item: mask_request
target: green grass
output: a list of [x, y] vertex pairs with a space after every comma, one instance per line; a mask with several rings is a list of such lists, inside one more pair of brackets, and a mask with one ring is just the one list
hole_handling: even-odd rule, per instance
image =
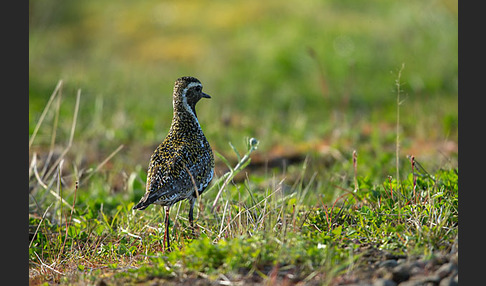
[[[439, 170], [433, 174], [415, 167], [401, 183], [398, 191], [396, 180], [390, 178], [377, 185], [372, 184], [369, 178], [357, 176], [356, 181], [345, 189], [335, 189], [333, 204], [326, 204], [317, 185], [303, 180], [306, 170], [304, 164], [300, 179], [292, 186], [287, 186], [281, 181], [270, 187], [257, 184], [258, 178], [249, 177], [244, 183], [226, 185], [224, 176], [215, 182], [213, 187], [223, 192], [212, 213], [210, 207], [216, 199], [216, 190], [209, 190], [207, 195], [201, 197], [197, 219], [198, 237], [193, 239], [186, 216], [187, 202], [181, 202], [172, 208], [172, 250], [169, 254], [162, 247], [164, 231], [161, 207], [152, 207], [143, 212], [133, 211], [135, 197], [126, 198], [123, 194], [113, 195], [92, 186], [104, 184], [95, 180], [90, 187], [76, 189], [62, 199], [72, 202], [73, 210], [57, 201], [44, 212], [52, 217], [30, 217], [29, 225], [36, 228], [29, 249], [31, 268], [38, 280], [78, 283], [84, 281], [96, 281], [100, 275], [109, 281], [142, 282], [154, 279], [182, 279], [195, 276], [217, 281], [222, 273], [233, 280], [257, 275], [264, 281], [269, 279], [271, 269], [285, 269], [294, 273], [294, 278], [301, 282], [321, 274], [326, 282], [338, 274], [353, 268], [360, 256], [359, 249], [369, 245], [397, 253], [429, 256], [441, 251], [449, 251], [457, 237], [458, 205], [457, 169]], [[133, 189], [143, 187], [135, 180], [131, 180]], [[254, 145], [248, 149], [247, 156], [254, 150]], [[35, 197], [41, 197], [42, 191], [38, 191]], [[67, 191], [58, 189], [60, 196]]]
[[[388, 121], [396, 115], [389, 105], [394, 105], [394, 81], [401, 64], [405, 63], [403, 90], [410, 113], [423, 112], [420, 125], [427, 130], [439, 128], [439, 134], [416, 134], [416, 122], [402, 122], [410, 136], [442, 141], [443, 129], [450, 129], [450, 120], [440, 120], [446, 117], [457, 118], [457, 11], [449, 10], [448, 2], [425, 5], [420, 1], [413, 1], [408, 4], [378, 1], [363, 8], [359, 1], [307, 1], [303, 3], [293, 1], [237, 2], [231, 4], [218, 1], [158, 4], [154, 1], [147, 1], [143, 4], [86, 1], [82, 4], [40, 5], [32, 1], [29, 36], [30, 129], [37, 122], [39, 114], [58, 80], [64, 79], [66, 99], [61, 111], [65, 114], [71, 112], [76, 91], [81, 87], [83, 94], [80, 110], [81, 117], [94, 119], [80, 121], [77, 128], [83, 139], [100, 138], [96, 142], [112, 141], [125, 143], [152, 144], [164, 136], [171, 116], [170, 96], [175, 78], [187, 74], [200, 78], [214, 99], [198, 106], [201, 121], [217, 150], [225, 150], [229, 141], [243, 148], [241, 136], [263, 138], [261, 149], [266, 150], [280, 142], [296, 143], [328, 137], [336, 129], [350, 129], [356, 133], [364, 122]], [[426, 110], [431, 105], [435, 106], [434, 117]], [[326, 89], [321, 88], [321, 80], [326, 81]], [[453, 128], [449, 137], [457, 138]]]
[[[370, 246], [400, 254], [432, 256], [448, 250], [457, 238], [458, 194], [457, 144], [458, 140], [457, 85], [457, 2], [445, 0], [426, 4], [421, 1], [395, 2], [375, 0], [364, 5], [359, 1], [239, 1], [230, 4], [222, 1], [124, 3], [87, 1], [81, 3], [29, 2], [29, 242], [30, 284], [54, 283], [93, 284], [102, 279], [109, 283], [141, 283], [153, 280], [174, 281], [194, 279], [273, 282], [276, 276], [307, 282], [316, 279], [332, 284], [333, 277], [360, 267], [363, 248]], [[164, 212], [157, 206], [138, 213], [130, 209], [144, 193], [148, 160], [155, 147], [166, 135], [172, 114], [171, 97], [173, 81], [184, 74], [198, 77], [212, 98], [197, 105], [200, 123], [216, 154], [217, 171], [211, 187], [197, 203], [197, 237], [193, 238], [187, 224], [187, 201], [171, 207], [172, 253], [162, 251]], [[252, 158], [231, 174], [227, 173], [246, 156]], [[251, 137], [258, 138], [258, 149], [251, 149]]]

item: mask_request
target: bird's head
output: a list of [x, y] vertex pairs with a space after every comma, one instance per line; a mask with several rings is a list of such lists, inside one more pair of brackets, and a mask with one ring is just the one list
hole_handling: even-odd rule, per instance
[[202, 85], [200, 81], [196, 78], [188, 76], [184, 76], [177, 79], [174, 86], [173, 97], [173, 102], [175, 111], [180, 108], [189, 108], [188, 111], [191, 112], [191, 111], [195, 114], [195, 106], [198, 101], [202, 98], [211, 98], [210, 96], [202, 91]]

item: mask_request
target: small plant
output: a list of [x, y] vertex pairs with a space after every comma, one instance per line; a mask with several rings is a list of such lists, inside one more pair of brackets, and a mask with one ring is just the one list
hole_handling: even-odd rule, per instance
[[[253, 151], [257, 149], [259, 143], [257, 139], [253, 138], [249, 138], [247, 146], [247, 151], [242, 158], [239, 153], [234, 146], [230, 142], [230, 145], [237, 157], [238, 161], [237, 165], [233, 169], [226, 158], [220, 154], [216, 152], [218, 156], [226, 165], [230, 170], [215, 183], [212, 185], [214, 186], [218, 185], [219, 182], [224, 180], [223, 184], [219, 190], [213, 203], [211, 209], [212, 212], [215, 207], [222, 192], [230, 181], [243, 169], [251, 162], [250, 155]], [[212, 189], [211, 187], [208, 191]]]

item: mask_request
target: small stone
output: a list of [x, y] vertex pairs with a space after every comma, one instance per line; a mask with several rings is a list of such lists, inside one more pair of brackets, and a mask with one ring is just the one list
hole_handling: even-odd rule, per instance
[[398, 264], [406, 263], [407, 261], [408, 260], [404, 258], [401, 258], [397, 259], [397, 261]]
[[411, 263], [410, 264], [410, 275], [412, 276], [417, 275], [424, 274], [425, 270], [425, 263], [424, 263], [421, 261], [415, 261]]
[[398, 264], [398, 262], [396, 260], [392, 259], [388, 260], [386, 260], [379, 263], [378, 266], [378, 267], [382, 268], [383, 267], [388, 268], [392, 268], [397, 266]]
[[417, 275], [419, 276], [414, 276], [408, 280], [403, 282], [398, 285], [403, 286], [414, 286], [433, 285], [438, 285], [440, 279], [438, 276], [434, 275], [430, 276], [422, 275]]
[[408, 280], [410, 276], [410, 269], [409, 265], [405, 264], [401, 264], [393, 268], [392, 273], [392, 279], [397, 283], [399, 283]]
[[455, 286], [459, 285], [458, 282], [457, 275], [453, 275], [446, 277], [440, 281], [439, 286]]
[[450, 275], [451, 273], [456, 274], [453, 272], [457, 271], [457, 267], [455, 264], [451, 263], [445, 263], [439, 267], [435, 273], [437, 275], [442, 279], [443, 278]]
[[385, 259], [390, 260], [390, 259], [397, 260], [400, 264], [400, 260], [406, 260], [407, 256], [408, 255], [397, 254], [393, 254], [385, 251], [384, 255], [385, 257]]
[[375, 286], [394, 286], [398, 285], [393, 281], [388, 279], [378, 278], [380, 279], [375, 280], [372, 285]]

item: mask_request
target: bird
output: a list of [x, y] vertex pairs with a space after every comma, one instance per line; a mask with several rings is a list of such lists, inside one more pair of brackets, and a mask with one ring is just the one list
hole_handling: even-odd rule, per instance
[[165, 207], [165, 221], [164, 247], [170, 251], [169, 232], [169, 211], [171, 206], [180, 201], [187, 199], [190, 205], [189, 220], [194, 236], [193, 211], [196, 200], [210, 184], [214, 174], [214, 157], [212, 149], [203, 132], [197, 116], [195, 107], [201, 98], [212, 98], [202, 91], [202, 84], [197, 78], [190, 76], [182, 76], [175, 81], [172, 98], [173, 108], [173, 116], [171, 125], [167, 135], [160, 145], [156, 148], [151, 157], [148, 166], [145, 194], [133, 208], [135, 210], [145, 210], [151, 203]]

